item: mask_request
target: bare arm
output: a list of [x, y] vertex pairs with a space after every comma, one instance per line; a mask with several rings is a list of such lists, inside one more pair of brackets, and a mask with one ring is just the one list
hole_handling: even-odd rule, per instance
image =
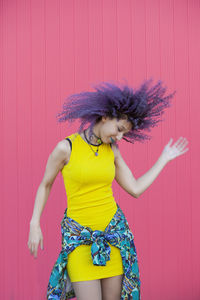
[[51, 186], [46, 186], [42, 181], [38, 188], [36, 195], [34, 207], [32, 217], [30, 223], [31, 224], [40, 224], [40, 218], [43, 211], [46, 203], [49, 196], [50, 190], [51, 190]]
[[169, 143], [165, 146], [163, 151], [161, 155], [157, 161], [152, 167], [149, 171], [148, 171], [142, 176], [137, 179], [135, 179], [131, 171], [126, 164], [123, 159], [121, 155], [119, 150], [114, 146], [112, 146], [115, 157], [116, 174], [115, 177], [116, 180], [122, 188], [134, 197], [137, 198], [150, 186], [157, 177], [166, 164], [171, 160], [183, 154], [188, 151], [188, 148], [184, 149], [188, 142], [186, 139], [181, 137], [174, 145], [170, 147], [173, 139], [170, 139]]
[[119, 185], [127, 192], [135, 198], [138, 198], [152, 183], [164, 167], [168, 161], [164, 158], [166, 157], [161, 156], [151, 169], [142, 176], [137, 179], [134, 177], [131, 171], [126, 164], [121, 155], [119, 149], [114, 149], [115, 155], [115, 165], [116, 167], [115, 178]]
[[161, 171], [167, 163], [168, 162], [164, 156], [162, 155], [161, 155], [154, 165], [143, 175], [137, 179], [137, 193], [138, 197], [150, 186], [157, 177]]
[[37, 191], [33, 213], [30, 223], [35, 223], [39, 224], [41, 215], [44, 208], [54, 181], [57, 175], [62, 169], [67, 160], [67, 158], [69, 154], [69, 147], [68, 142], [64, 141], [62, 141], [58, 143], [53, 151], [49, 156], [46, 167], [45, 173], [41, 183]]
[[136, 179], [127, 165], [121, 155], [119, 148], [116, 148], [116, 146], [112, 145], [113, 153], [114, 151], [115, 161], [115, 179], [120, 186], [128, 193], [135, 198], [138, 198], [137, 191], [137, 181]]
[[41, 183], [37, 191], [34, 206], [32, 217], [30, 223], [30, 228], [28, 246], [32, 254], [36, 257], [37, 253], [38, 244], [40, 243], [42, 250], [43, 248], [43, 238], [42, 233], [40, 227], [40, 218], [43, 211], [51, 190], [54, 181], [57, 175], [62, 169], [69, 159], [71, 149], [70, 148], [69, 143], [65, 140], [58, 143], [53, 151], [49, 156], [46, 167], [45, 173]]
[[183, 154], [189, 150], [189, 148], [185, 148], [188, 143], [187, 139], [182, 137], [181, 137], [173, 144], [175, 145], [171, 146], [173, 139], [171, 138], [169, 142], [164, 148], [163, 152], [162, 153], [157, 161], [149, 171], [144, 174], [144, 175], [137, 179], [137, 191], [138, 195], [140, 195], [149, 187], [159, 174], [166, 164], [170, 161]]

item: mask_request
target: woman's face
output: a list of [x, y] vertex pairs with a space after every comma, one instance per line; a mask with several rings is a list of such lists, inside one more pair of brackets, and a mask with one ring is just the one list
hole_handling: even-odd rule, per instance
[[110, 117], [102, 117], [101, 124], [101, 125], [99, 128], [99, 136], [103, 142], [104, 143], [112, 143], [112, 142], [121, 140], [124, 134], [129, 132], [131, 130], [132, 126], [131, 122], [130, 122], [125, 119], [120, 119], [119, 122], [116, 118], [112, 119], [108, 118]]

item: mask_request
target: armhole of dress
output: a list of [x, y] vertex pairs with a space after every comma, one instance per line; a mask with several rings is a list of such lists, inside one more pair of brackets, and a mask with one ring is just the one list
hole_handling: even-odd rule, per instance
[[72, 150], [72, 143], [70, 139], [68, 138], [65, 139], [68, 140], [70, 144], [71, 152]]

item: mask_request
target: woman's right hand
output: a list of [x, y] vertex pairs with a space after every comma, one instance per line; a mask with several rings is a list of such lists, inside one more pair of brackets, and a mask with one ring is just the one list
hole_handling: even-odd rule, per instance
[[30, 222], [30, 230], [29, 234], [28, 247], [32, 256], [33, 254], [36, 259], [37, 256], [38, 246], [40, 243], [40, 246], [42, 250], [44, 249], [43, 244], [43, 237], [41, 229], [39, 224], [31, 224]]

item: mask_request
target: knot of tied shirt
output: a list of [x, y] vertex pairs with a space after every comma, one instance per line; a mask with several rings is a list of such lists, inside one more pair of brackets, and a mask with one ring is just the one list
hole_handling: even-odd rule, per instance
[[108, 242], [113, 245], [117, 243], [119, 237], [119, 233], [106, 233], [105, 231], [97, 230], [92, 231], [87, 228], [84, 228], [80, 233], [80, 238], [85, 241], [85, 244], [91, 244], [92, 242], [91, 249], [91, 254], [94, 266], [95, 265], [105, 266], [106, 265], [106, 261], [110, 261], [110, 256], [111, 250], [109, 245]]

